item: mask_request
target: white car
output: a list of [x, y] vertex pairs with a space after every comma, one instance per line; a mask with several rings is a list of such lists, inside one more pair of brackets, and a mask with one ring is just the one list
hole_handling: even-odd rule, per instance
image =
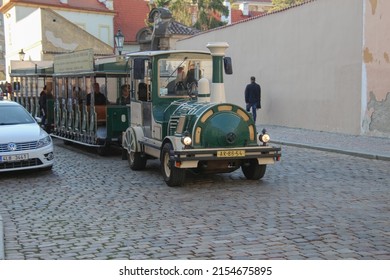
[[30, 169], [36, 169], [36, 168], [49, 170], [52, 168], [54, 156], [53, 153], [53, 145], [51, 137], [45, 132], [27, 110], [21, 105], [12, 101], [0, 100], [0, 172]]

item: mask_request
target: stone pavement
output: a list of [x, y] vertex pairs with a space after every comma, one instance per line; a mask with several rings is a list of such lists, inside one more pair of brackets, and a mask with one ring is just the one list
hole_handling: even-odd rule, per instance
[[[390, 138], [366, 136], [359, 136], [337, 133], [326, 132], [284, 127], [280, 126], [268, 125], [265, 127], [269, 133], [271, 138], [271, 142], [277, 144], [297, 146], [298, 147], [311, 148], [324, 151], [341, 153], [364, 158], [390, 161]], [[258, 129], [262, 129], [262, 125], [257, 125]]]
[[4, 240], [3, 227], [3, 223], [1, 215], [0, 216], [0, 260], [4, 260], [5, 259], [4, 248]]
[[[303, 129], [297, 129], [278, 126], [264, 126], [270, 134], [272, 143], [316, 149], [326, 151], [346, 154], [358, 157], [362, 157], [375, 160], [381, 160], [390, 161], [390, 138], [360, 136], [356, 136], [337, 133], [322, 132]], [[4, 231], [2, 218], [0, 215], [0, 260], [5, 259], [4, 248]], [[262, 125], [258, 125], [258, 129], [262, 129]]]

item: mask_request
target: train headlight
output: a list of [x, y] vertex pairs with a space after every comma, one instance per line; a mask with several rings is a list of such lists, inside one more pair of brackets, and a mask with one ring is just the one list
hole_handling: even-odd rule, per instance
[[259, 135], [259, 139], [263, 144], [264, 145], [270, 141], [270, 137], [265, 128], [264, 130], [263, 128], [262, 133], [263, 134]]
[[182, 144], [184, 144], [186, 146], [190, 146], [192, 144], [192, 140], [190, 136], [183, 136], [181, 139]]
[[264, 143], [268, 143], [270, 141], [270, 137], [269, 134], [265, 133], [266, 134], [261, 135], [261, 141]]

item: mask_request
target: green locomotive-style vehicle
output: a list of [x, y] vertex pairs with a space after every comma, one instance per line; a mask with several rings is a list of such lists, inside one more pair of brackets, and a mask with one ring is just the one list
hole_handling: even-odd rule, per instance
[[[267, 145], [270, 136], [264, 131], [258, 133], [252, 117], [246, 110], [234, 104], [226, 103], [223, 80], [223, 69], [228, 74], [232, 73], [230, 58], [223, 57], [228, 43], [208, 43], [209, 52], [193, 51], [155, 51], [132, 53], [127, 56], [128, 64], [131, 65], [130, 78], [135, 94], [131, 104], [130, 125], [123, 134], [122, 141], [122, 146], [126, 151], [131, 170], [140, 170], [145, 168], [148, 159], [160, 159], [163, 178], [168, 186], [181, 186], [185, 181], [185, 176], [187, 169], [199, 173], [218, 173], [231, 172], [241, 167], [246, 178], [256, 180], [264, 176], [267, 164], [272, 164], [281, 158], [281, 148]], [[140, 92], [142, 87], [146, 93]], [[182, 70], [187, 73], [182, 75]]]

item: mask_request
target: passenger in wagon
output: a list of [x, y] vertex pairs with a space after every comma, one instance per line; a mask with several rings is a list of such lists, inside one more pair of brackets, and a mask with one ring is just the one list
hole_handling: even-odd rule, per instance
[[189, 68], [186, 78], [186, 83], [187, 88], [191, 87], [192, 83], [193, 83], [197, 84], [197, 80], [196, 78], [200, 79], [201, 77], [201, 72], [199, 68], [198, 73], [198, 77], [196, 77], [195, 68], [195, 64], [192, 63]]
[[175, 85], [175, 90], [185, 90], [185, 84], [184, 84], [186, 77], [183, 66], [179, 66], [177, 70], [177, 76], [175, 80], [176, 84]]
[[130, 92], [129, 85], [125, 84], [121, 86], [121, 96], [117, 99], [116, 104], [119, 105], [123, 105], [130, 104]]
[[[97, 82], [93, 84], [94, 97], [95, 105], [105, 105], [107, 104], [107, 100], [105, 96], [100, 91], [100, 86]], [[89, 106], [91, 102], [91, 94], [90, 92], [87, 96], [87, 106]]]
[[72, 92], [72, 97], [74, 105], [76, 101], [77, 104], [81, 104], [83, 99], [83, 97], [82, 92], [80, 87], [76, 86], [74, 86]]

